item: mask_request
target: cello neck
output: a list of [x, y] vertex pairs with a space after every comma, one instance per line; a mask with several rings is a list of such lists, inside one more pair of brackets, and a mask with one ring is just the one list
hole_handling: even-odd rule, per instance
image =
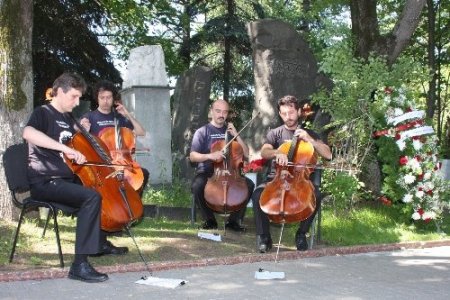
[[[287, 154], [288, 160], [289, 162], [293, 162], [294, 155], [297, 148], [298, 138], [297, 136], [293, 136], [291, 144], [289, 150]], [[302, 127], [300, 126], [302, 125], [298, 124], [296, 129], [300, 129]]]
[[121, 137], [119, 124], [119, 120], [117, 117], [117, 112], [114, 106], [113, 105], [112, 109], [114, 117], [115, 140], [115, 144], [116, 150], [118, 150], [122, 149], [122, 141]]
[[83, 127], [73, 115], [73, 114], [69, 113], [69, 116], [72, 118], [82, 134], [89, 142], [92, 147], [99, 157], [101, 157], [103, 161], [110, 164], [112, 162], [108, 155], [93, 136]]

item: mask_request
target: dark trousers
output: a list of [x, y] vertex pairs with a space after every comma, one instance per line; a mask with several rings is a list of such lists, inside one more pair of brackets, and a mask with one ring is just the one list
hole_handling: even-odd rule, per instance
[[[204, 191], [207, 181], [210, 176], [206, 173], [197, 173], [192, 182], [191, 189], [195, 202], [197, 206], [200, 210], [202, 217], [205, 221], [208, 220], [215, 220], [215, 218], [213, 210], [207, 206], [206, 201], [204, 197]], [[233, 212], [229, 216], [228, 220], [232, 222], [237, 222], [239, 225], [243, 219], [245, 215], [246, 207], [254, 188], [254, 183], [250, 179], [246, 178], [246, 181], [250, 197], [245, 201], [245, 206], [241, 210]]]
[[[270, 222], [268, 216], [261, 210], [260, 203], [260, 198], [266, 184], [261, 184], [263, 185], [258, 186], [253, 193], [252, 197], [252, 201], [257, 235], [265, 235], [270, 236]], [[316, 186], [315, 186], [316, 207], [312, 215], [305, 220], [299, 223], [298, 231], [306, 234], [309, 230], [319, 207], [320, 207], [321, 203], [321, 196], [320, 189]]]
[[141, 168], [143, 173], [143, 183], [141, 189], [139, 191], [140, 196], [142, 199], [143, 193], [147, 185], [149, 178], [149, 171], [147, 169], [143, 168]]
[[61, 204], [68, 207], [77, 209], [76, 241], [75, 242], [75, 254], [95, 254], [100, 252], [101, 246], [107, 237], [101, 230], [101, 196], [97, 191], [83, 186], [78, 183], [76, 179], [72, 180], [62, 179], [54, 179], [49, 181], [35, 184], [32, 184], [30, 192], [32, 197], [43, 201], [47, 201]]

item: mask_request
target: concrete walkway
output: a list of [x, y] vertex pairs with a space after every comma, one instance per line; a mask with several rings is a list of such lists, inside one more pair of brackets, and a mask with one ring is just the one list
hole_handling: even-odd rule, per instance
[[[143, 276], [150, 274], [146, 270], [131, 271], [132, 267], [108, 271], [110, 279], [103, 283], [90, 284], [66, 279], [67, 270], [52, 274], [55, 279], [43, 280], [27, 280], [0, 282], [0, 299], [230, 299], [391, 299], [450, 299], [450, 241], [439, 242], [381, 245], [363, 248], [353, 247], [332, 248], [325, 251], [315, 250], [303, 252], [282, 253], [278, 262], [274, 262], [274, 255], [256, 255], [252, 258], [210, 260], [203, 265], [190, 263], [176, 265], [166, 264], [152, 267], [153, 277], [181, 279], [189, 282], [173, 289], [135, 284]], [[255, 274], [260, 268], [273, 272], [285, 272], [285, 280], [255, 280]]]

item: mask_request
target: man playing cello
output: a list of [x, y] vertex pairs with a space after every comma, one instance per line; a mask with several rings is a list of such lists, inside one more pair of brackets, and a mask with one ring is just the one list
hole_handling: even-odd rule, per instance
[[[288, 159], [286, 154], [280, 152], [277, 148], [287, 140], [291, 140], [296, 135], [299, 140], [303, 140], [311, 143], [315, 151], [322, 157], [326, 159], [331, 159], [331, 152], [329, 146], [322, 142], [317, 133], [311, 130], [298, 127], [302, 111], [302, 106], [294, 96], [283, 96], [277, 103], [279, 114], [284, 124], [269, 131], [261, 150], [261, 157], [267, 160], [272, 160], [272, 172], [270, 172], [266, 181], [270, 181], [274, 176], [274, 163], [284, 166], [288, 164]], [[262, 253], [269, 251], [272, 246], [272, 241], [270, 233], [270, 226], [269, 219], [265, 213], [261, 210], [260, 201], [261, 194], [264, 189], [264, 185], [256, 188], [252, 196], [253, 207], [256, 225], [257, 243], [257, 250]], [[316, 208], [311, 216], [301, 223], [297, 231], [295, 239], [297, 250], [303, 251], [308, 249], [306, 235], [312, 223], [321, 199], [319, 187], [316, 186], [314, 190], [317, 202]]]
[[[88, 112], [81, 117], [80, 124], [82, 125], [91, 133], [97, 136], [100, 134], [103, 129], [115, 126], [115, 117], [118, 121], [119, 127], [131, 128], [136, 136], [145, 136], [146, 132], [144, 128], [128, 111], [124, 105], [119, 100], [119, 92], [113, 83], [106, 80], [102, 80], [97, 83], [94, 88], [94, 98], [99, 106], [96, 110]], [[139, 191], [141, 197], [148, 181], [149, 173], [147, 169], [141, 167], [143, 174], [143, 181], [142, 186]], [[116, 114], [113, 109], [117, 112]]]
[[[197, 163], [196, 173], [192, 183], [191, 189], [196, 203], [201, 212], [204, 222], [202, 229], [217, 229], [217, 222], [212, 209], [207, 206], [204, 194], [205, 187], [209, 177], [213, 176], [213, 163], [223, 158], [223, 151], [210, 152], [211, 146], [214, 142], [224, 140], [227, 132], [236, 137], [237, 142], [242, 146], [245, 157], [248, 157], [249, 149], [237, 132], [233, 124], [226, 121], [229, 111], [229, 104], [224, 100], [220, 99], [212, 103], [210, 111], [212, 118], [210, 122], [197, 130], [194, 135], [191, 147], [190, 158], [191, 162]], [[244, 217], [246, 207], [240, 210], [231, 213], [225, 226], [235, 231], [242, 231], [245, 229], [240, 224]], [[245, 203], [248, 202], [253, 191], [254, 185], [252, 181], [246, 178], [249, 196]]]
[[95, 190], [82, 186], [77, 176], [75, 176], [64, 160], [63, 155], [79, 164], [86, 162], [85, 154], [69, 147], [65, 144], [77, 131], [74, 120], [69, 114], [79, 103], [80, 98], [86, 89], [86, 83], [79, 75], [68, 73], [64, 73], [54, 81], [52, 89], [53, 100], [49, 103], [35, 108], [23, 132], [23, 137], [29, 144], [28, 171], [31, 196], [40, 200], [58, 203], [78, 209], [75, 248], [75, 257], [69, 272], [69, 278], [89, 282], [101, 282], [108, 279], [108, 275], [96, 271], [88, 262], [88, 255], [101, 254], [124, 254], [129, 250], [125, 247], [116, 247], [106, 240], [106, 235], [101, 229], [101, 195]]

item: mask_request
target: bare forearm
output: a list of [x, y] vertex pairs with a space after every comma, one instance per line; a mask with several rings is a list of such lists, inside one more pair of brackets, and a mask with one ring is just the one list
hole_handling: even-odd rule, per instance
[[65, 153], [65, 152], [69, 151], [69, 147], [51, 138], [42, 132], [30, 126], [26, 126], [24, 129], [23, 134], [23, 138], [28, 142], [37, 146], [53, 150], [60, 151]]

